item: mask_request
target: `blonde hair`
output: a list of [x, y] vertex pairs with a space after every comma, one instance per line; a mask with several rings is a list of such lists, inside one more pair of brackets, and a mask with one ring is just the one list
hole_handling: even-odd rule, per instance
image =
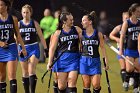
[[32, 13], [30, 14], [33, 14], [33, 10], [31, 6], [27, 4], [25, 4], [22, 8], [22, 9], [25, 8], [30, 9], [28, 10]]
[[124, 15], [128, 15], [129, 17], [129, 12], [124, 12], [123, 11], [122, 16]]

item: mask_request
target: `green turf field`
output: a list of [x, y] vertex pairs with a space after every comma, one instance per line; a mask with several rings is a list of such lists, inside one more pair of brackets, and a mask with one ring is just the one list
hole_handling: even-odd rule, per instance
[[[118, 62], [116, 58], [116, 54], [107, 46], [106, 45], [107, 51], [107, 52], [109, 60], [110, 70], [108, 70], [109, 77], [111, 88], [112, 93], [132, 93], [132, 86], [128, 92], [126, 92], [123, 90], [120, 76], [120, 67]], [[36, 93], [47, 93], [47, 88], [49, 76], [49, 72], [44, 79], [44, 83], [41, 83], [41, 78], [44, 73], [46, 70], [46, 64], [42, 63], [40, 63], [39, 65], [38, 63], [37, 70], [38, 81], [37, 84]], [[21, 79], [22, 75], [21, 72], [22, 74], [20, 67], [20, 63], [18, 66], [17, 76], [18, 86], [18, 92], [16, 93], [24, 93], [23, 88], [22, 82]], [[101, 84], [102, 88], [101, 93], [108, 93], [107, 86], [107, 84], [104, 70], [103, 69], [102, 74]], [[77, 85], [78, 91], [77, 93], [82, 93], [82, 85], [81, 76], [79, 75], [78, 81]], [[7, 93], [11, 93], [9, 91], [9, 82], [7, 82]], [[51, 86], [50, 93], [53, 93], [52, 87], [52, 83]]]

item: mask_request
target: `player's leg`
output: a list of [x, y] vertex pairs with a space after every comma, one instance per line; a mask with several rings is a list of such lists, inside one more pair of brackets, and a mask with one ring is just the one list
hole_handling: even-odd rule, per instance
[[92, 76], [91, 81], [92, 79], [92, 83], [94, 90], [93, 88], [93, 93], [100, 93], [101, 88], [100, 84], [101, 76], [100, 74], [95, 74], [97, 75]]
[[38, 61], [38, 57], [37, 59], [35, 55], [32, 55], [29, 60], [28, 68], [29, 76], [30, 87], [31, 93], [35, 93], [36, 85], [37, 81], [36, 70], [36, 64], [37, 66], [39, 59]]
[[30, 93], [29, 86], [29, 79], [28, 66], [28, 62], [27, 61], [25, 62], [20, 62], [22, 70], [22, 80], [25, 92], [26, 93]]
[[66, 93], [67, 81], [68, 77], [68, 73], [62, 72], [57, 72], [58, 78], [58, 85], [59, 93]]
[[[124, 87], [126, 92], [127, 91], [128, 91], [129, 84], [129, 80], [133, 73], [134, 69], [134, 68], [130, 63], [126, 61], [126, 76], [124, 84], [123, 88]], [[127, 56], [127, 60], [128, 59], [133, 62], [134, 62], [134, 58], [130, 57]]]
[[[136, 93], [138, 92], [139, 82], [139, 71], [135, 70], [134, 73], [133, 78], [134, 76], [134, 81], [133, 90], [134, 88], [133, 92]], [[135, 58], [134, 64], [138, 66], [139, 66], [140, 66], [138, 62], [138, 58]], [[140, 68], [140, 67], [139, 67], [139, 68]]]
[[68, 74], [68, 93], [77, 93], [76, 82], [77, 84], [78, 72], [76, 71], [70, 71]]
[[6, 63], [0, 62], [0, 93], [6, 93], [6, 84], [7, 86], [6, 81]]
[[82, 75], [83, 85], [84, 89], [83, 87], [83, 93], [91, 93], [90, 89], [91, 83], [91, 76], [87, 75]]
[[55, 71], [53, 76], [54, 76], [53, 86], [54, 92], [54, 93], [58, 93], [58, 82], [57, 73]]
[[17, 60], [13, 61], [8, 61], [7, 64], [8, 73], [8, 77], [10, 81], [10, 93], [17, 93], [17, 85], [16, 74], [18, 62]]

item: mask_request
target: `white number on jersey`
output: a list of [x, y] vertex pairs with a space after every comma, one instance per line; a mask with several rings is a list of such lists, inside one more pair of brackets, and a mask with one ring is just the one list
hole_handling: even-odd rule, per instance
[[132, 36], [132, 40], [137, 40], [138, 38], [138, 34], [140, 34], [136, 31], [137, 32], [133, 32]]
[[8, 40], [9, 38], [9, 30], [1, 30], [1, 39], [4, 39]]
[[88, 53], [89, 55], [93, 55], [93, 47], [92, 46], [88, 46]]
[[25, 33], [25, 40], [30, 40], [30, 33]]
[[72, 49], [71, 48], [72, 41], [68, 41], [68, 50]]

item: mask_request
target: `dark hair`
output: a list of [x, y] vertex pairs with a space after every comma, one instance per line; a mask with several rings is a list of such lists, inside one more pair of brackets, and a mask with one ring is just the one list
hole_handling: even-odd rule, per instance
[[95, 11], [91, 11], [93, 12], [89, 12], [91, 13], [86, 15], [91, 22], [92, 20], [92, 26], [95, 28], [97, 25], [96, 21], [97, 23], [97, 17]]
[[137, 7], [140, 7], [140, 5], [137, 3], [135, 3], [131, 5], [128, 10], [129, 15], [132, 16], [132, 12], [135, 12]]
[[57, 30], [61, 30], [64, 23], [63, 22], [67, 20], [67, 15], [71, 15], [71, 13], [67, 12], [62, 12], [59, 16], [59, 22]]
[[1, 1], [3, 1], [7, 7], [7, 11], [9, 11], [11, 6], [10, 0], [0, 0]]

